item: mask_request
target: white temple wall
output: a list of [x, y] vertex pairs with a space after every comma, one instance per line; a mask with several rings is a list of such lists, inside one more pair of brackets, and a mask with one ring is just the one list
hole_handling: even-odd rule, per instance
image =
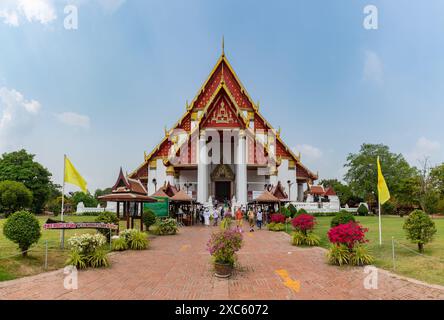
[[[286, 193], [290, 195], [290, 201], [296, 201], [297, 199], [297, 191], [296, 170], [294, 169], [289, 169], [288, 166], [288, 160], [286, 159], [282, 159], [282, 161], [279, 167], [278, 168], [278, 173], [277, 180], [281, 182], [281, 184], [285, 189]], [[290, 180], [292, 184], [291, 185], [290, 190], [288, 190], [288, 185], [287, 181], [288, 181]]]

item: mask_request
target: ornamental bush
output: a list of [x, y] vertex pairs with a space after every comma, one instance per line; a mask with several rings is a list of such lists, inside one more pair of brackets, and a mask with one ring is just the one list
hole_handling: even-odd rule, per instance
[[287, 208], [290, 212], [292, 218], [294, 218], [298, 213], [297, 209], [294, 205], [290, 203]]
[[352, 213], [351, 213], [347, 211], [343, 210], [339, 212], [332, 218], [331, 223], [331, 227], [335, 227], [341, 224], [345, 224], [351, 221], [355, 223], [355, 219]]
[[155, 224], [156, 220], [156, 216], [154, 212], [150, 209], [147, 209], [147, 210], [143, 212], [142, 218], [143, 222], [146, 227], [147, 230], [149, 230], [149, 227], [154, 224]]
[[68, 239], [67, 243], [71, 249], [71, 250], [76, 251], [84, 255], [88, 255], [90, 254], [107, 243], [105, 236], [100, 233], [93, 234], [89, 233], [85, 233], [80, 235], [76, 235]]
[[15, 212], [29, 207], [32, 203], [33, 196], [31, 191], [21, 182], [11, 181], [6, 180], [0, 182], [0, 212], [4, 212], [6, 217], [13, 212]]
[[107, 241], [104, 235], [100, 233], [93, 234], [85, 233], [78, 236], [76, 235], [68, 239], [68, 244], [71, 250], [65, 265], [73, 265], [80, 269], [90, 266], [94, 268], [99, 267], [105, 267], [109, 266], [109, 261], [107, 255], [107, 251], [103, 247]]
[[283, 223], [278, 223], [272, 222], [268, 224], [267, 225], [268, 230], [273, 231], [284, 231], [285, 229], [285, 224]]
[[369, 212], [368, 208], [367, 207], [364, 203], [361, 203], [358, 208], [357, 211], [358, 215], [361, 216], [367, 216]]
[[296, 230], [301, 231], [304, 235], [313, 230], [316, 222], [316, 219], [312, 216], [308, 214], [301, 214], [293, 218], [291, 223]]
[[271, 222], [278, 223], [285, 223], [286, 218], [285, 215], [284, 215], [280, 213], [274, 213], [276, 214], [271, 214], [271, 217], [270, 215]]
[[[110, 212], [104, 211], [106, 212], [101, 212], [95, 219], [96, 222], [99, 222], [112, 224], [119, 225], [119, 218], [118, 218], [116, 213]], [[104, 235], [107, 239], [109, 239], [111, 230], [109, 229], [98, 229], [98, 231]]]
[[18, 244], [23, 256], [27, 256], [27, 251], [31, 246], [33, 244], [37, 242], [41, 236], [41, 231], [39, 222], [35, 216], [29, 212], [25, 211], [19, 211], [14, 213], [7, 218], [3, 228], [3, 233], [5, 237], [14, 242]]
[[436, 229], [434, 221], [424, 212], [421, 210], [415, 210], [410, 213], [405, 222], [402, 229], [406, 230], [407, 238], [413, 243], [417, 243], [419, 252], [424, 252], [424, 245], [433, 240], [433, 238], [437, 230]]
[[297, 213], [298, 215], [301, 214], [308, 214], [308, 213], [304, 208], [300, 208], [302, 209], [299, 209]]
[[207, 244], [207, 247], [210, 253], [213, 257], [216, 263], [227, 264], [234, 265], [236, 257], [235, 254], [242, 246], [242, 235], [238, 229], [227, 229], [212, 234]]
[[351, 221], [347, 223], [339, 225], [330, 229], [327, 234], [329, 239], [331, 243], [337, 244], [341, 244], [346, 245], [351, 250], [356, 244], [368, 242], [365, 238], [365, 232], [368, 232], [368, 228], [364, 228], [358, 223]]
[[280, 210], [280, 213], [286, 217], [284, 218], [291, 218], [291, 213], [289, 209], [283, 206], [282, 206]]
[[153, 226], [154, 228], [152, 229], [155, 234], [160, 235], [173, 235], [177, 233], [178, 229], [177, 222], [175, 219], [171, 218], [168, 218], [164, 219], [157, 219], [155, 224]]

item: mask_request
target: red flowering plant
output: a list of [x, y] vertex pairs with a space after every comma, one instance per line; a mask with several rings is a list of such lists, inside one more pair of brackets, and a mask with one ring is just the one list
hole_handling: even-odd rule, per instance
[[284, 214], [278, 213], [276, 213], [271, 215], [271, 222], [274, 223], [285, 223], [286, 218]]
[[343, 245], [347, 246], [349, 250], [353, 249], [355, 245], [364, 243], [369, 241], [365, 239], [365, 233], [368, 232], [368, 228], [364, 228], [358, 223], [351, 221], [350, 222], [333, 227], [328, 231], [328, 237], [331, 243], [338, 245]]
[[295, 229], [301, 232], [305, 235], [309, 232], [313, 230], [316, 223], [316, 222], [315, 218], [311, 215], [307, 214], [301, 214], [292, 219], [292, 224]]
[[241, 248], [242, 244], [242, 236], [241, 232], [237, 229], [226, 229], [212, 234], [210, 239], [207, 244], [208, 251], [214, 258], [217, 263], [234, 265], [235, 260], [235, 253]]

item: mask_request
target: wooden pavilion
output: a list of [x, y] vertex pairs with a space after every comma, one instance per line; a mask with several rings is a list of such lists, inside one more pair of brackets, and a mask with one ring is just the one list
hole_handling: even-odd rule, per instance
[[[99, 200], [106, 201], [117, 202], [117, 217], [121, 220], [126, 220], [127, 224], [127, 228], [134, 228], [134, 220], [140, 220], [140, 230], [143, 231], [143, 223], [142, 219], [144, 203], [157, 202], [157, 200], [147, 195], [146, 189], [140, 181], [140, 180], [133, 179], [126, 177], [123, 173], [122, 168], [120, 168], [120, 172], [116, 182], [112, 188], [112, 193], [98, 197]], [[120, 208], [120, 204], [123, 204], [123, 211], [121, 216]]]

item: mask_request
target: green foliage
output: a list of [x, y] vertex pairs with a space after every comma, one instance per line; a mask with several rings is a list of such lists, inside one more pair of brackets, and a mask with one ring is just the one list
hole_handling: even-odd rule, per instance
[[355, 221], [353, 214], [344, 210], [342, 210], [333, 217], [331, 221], [331, 227], [335, 227], [341, 224], [345, 224], [351, 221]]
[[336, 193], [340, 201], [341, 206], [344, 206], [350, 202], [354, 197], [353, 193], [351, 189], [348, 185], [342, 183], [336, 179], [325, 179], [320, 181], [320, 185], [324, 186], [325, 188], [332, 187]]
[[110, 264], [107, 256], [107, 252], [103, 249], [100, 249], [102, 248], [96, 250], [87, 257], [88, 265], [94, 268], [104, 267], [108, 267]]
[[71, 249], [85, 255], [89, 255], [102, 246], [108, 241], [103, 235], [99, 233], [93, 234], [88, 233], [84, 233], [79, 235], [74, 235], [73, 237], [69, 238], [67, 242]]
[[[111, 224], [119, 225], [119, 218], [118, 218], [116, 213], [112, 212], [109, 212], [105, 211], [106, 212], [101, 212], [95, 219], [96, 222], [110, 223]], [[111, 231], [113, 230], [107, 229], [98, 229], [99, 232], [103, 234], [106, 238], [107, 239], [109, 239]]]
[[441, 214], [444, 214], [444, 198], [443, 198], [439, 200], [436, 207], [436, 211]]
[[6, 180], [0, 182], [0, 212], [4, 212], [7, 217], [10, 213], [27, 208], [31, 205], [32, 201], [32, 193], [23, 183], [14, 181], [10, 181]]
[[308, 232], [307, 235], [300, 231], [297, 231], [293, 232], [292, 240], [292, 244], [298, 246], [305, 246], [303, 245], [310, 246], [318, 246], [320, 243], [320, 239], [317, 235], [312, 232]]
[[275, 223], [274, 222], [267, 224], [267, 226], [268, 230], [273, 231], [284, 231], [285, 229], [285, 224], [283, 223]]
[[336, 265], [340, 265], [348, 264], [350, 260], [350, 252], [346, 245], [340, 244], [342, 245], [336, 245], [332, 244], [329, 249], [328, 253], [327, 254], [328, 262], [331, 264]]
[[100, 196], [107, 195], [105, 194], [110, 194], [112, 192], [112, 188], [104, 188], [106, 189], [101, 190], [103, 189], [96, 189], [95, 193], [94, 191], [94, 196], [96, 199]]
[[368, 265], [373, 263], [374, 259], [371, 255], [366, 247], [362, 245], [358, 245], [354, 246], [353, 250], [350, 256], [350, 264], [358, 266]]
[[233, 222], [233, 219], [230, 217], [224, 217], [221, 222], [220, 227], [223, 230], [230, 229], [231, 226]]
[[386, 202], [382, 205], [381, 206], [381, 214], [389, 215], [393, 215], [396, 214], [396, 205], [394, 200], [390, 199], [390, 200]]
[[303, 214], [308, 214], [308, 213], [305, 209], [301, 208], [302, 209], [299, 209], [297, 213], [298, 215]]
[[286, 207], [282, 206], [281, 208], [281, 212], [286, 218], [290, 218], [291, 216], [291, 211]]
[[351, 188], [352, 192], [369, 203], [376, 203], [377, 187], [377, 173], [376, 160], [378, 155], [380, 158], [382, 171], [389, 189], [392, 196], [396, 196], [399, 192], [400, 188], [400, 181], [412, 177], [415, 173], [415, 169], [411, 168], [410, 166], [401, 154], [395, 154], [390, 152], [389, 147], [381, 144], [362, 144], [358, 153], [348, 155], [346, 164], [344, 165], [348, 170], [344, 178]]
[[361, 216], [367, 216], [369, 211], [368, 210], [367, 206], [365, 204], [361, 203], [358, 208], [357, 211], [358, 215]]
[[83, 202], [84, 206], [87, 207], [97, 207], [98, 203], [98, 202], [94, 196], [89, 193], [85, 193], [81, 191], [76, 191], [78, 192], [74, 192], [70, 198], [71, 201], [74, 207], [78, 205], [78, 203]]
[[166, 218], [168, 219], [157, 219], [156, 223], [155, 224], [155, 228], [152, 230], [158, 235], [172, 235], [177, 233], [178, 228], [176, 220], [171, 218]]
[[155, 213], [150, 209], [148, 209], [144, 211], [142, 217], [143, 222], [146, 227], [146, 229], [149, 229], [150, 226], [156, 223], [156, 218]]
[[115, 251], [124, 251], [128, 249], [128, 244], [125, 238], [121, 237], [119, 237], [117, 238], [112, 240], [112, 250]]
[[297, 209], [291, 202], [289, 205], [288, 203], [287, 209], [288, 209], [290, 213], [292, 218], [296, 216], [298, 214]]
[[441, 164], [431, 169], [430, 175], [431, 181], [432, 186], [438, 191], [441, 196], [444, 196], [444, 163]]
[[32, 214], [26, 211], [19, 211], [10, 215], [7, 219], [4, 225], [3, 230], [4, 235], [10, 240], [18, 244], [23, 256], [27, 256], [27, 251], [31, 245], [37, 242], [41, 236], [41, 231], [39, 222], [36, 217]]
[[422, 206], [424, 210], [427, 214], [433, 214], [437, 212], [438, 208], [438, 203], [440, 199], [440, 197], [439, 193], [435, 190], [431, 190], [429, 191], [423, 195], [422, 200]]
[[8, 180], [21, 182], [31, 191], [33, 196], [32, 204], [32, 211], [35, 213], [41, 213], [54, 185], [50, 182], [51, 173], [39, 163], [34, 161], [34, 155], [28, 153], [23, 149], [19, 151], [8, 153], [4, 153], [0, 159], [0, 181]]
[[74, 266], [79, 269], [85, 269], [88, 265], [88, 261], [87, 257], [76, 250], [71, 250], [65, 263], [65, 265], [70, 265]]
[[133, 250], [143, 250], [147, 248], [149, 243], [147, 236], [145, 233], [135, 229], [126, 229], [120, 233], [119, 237], [123, 239], [124, 239], [127, 244], [128, 248], [132, 249]]
[[339, 213], [337, 212], [316, 212], [311, 214], [315, 217], [326, 217], [335, 216]]
[[410, 213], [405, 222], [402, 229], [406, 230], [407, 238], [413, 243], [417, 243], [419, 252], [423, 252], [423, 248], [425, 244], [432, 241], [435, 234], [437, 230], [434, 222], [426, 213], [420, 210], [415, 210]]

